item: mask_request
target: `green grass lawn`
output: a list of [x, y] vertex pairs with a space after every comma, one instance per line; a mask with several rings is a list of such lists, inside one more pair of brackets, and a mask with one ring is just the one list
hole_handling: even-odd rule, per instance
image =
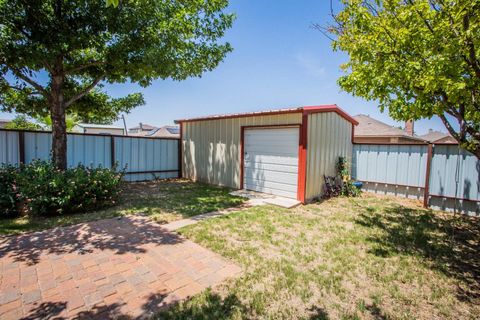
[[480, 221], [474, 218], [456, 218], [451, 214], [422, 209], [416, 202], [396, 198], [365, 195], [360, 198], [338, 198], [289, 210], [268, 206], [250, 208], [230, 215], [208, 220], [181, 229], [181, 233], [198, 243], [234, 261], [243, 268], [243, 275], [213, 290], [208, 290], [158, 316], [159, 319], [412, 319], [478, 319], [480, 312]]
[[0, 234], [13, 234], [30, 231], [46, 229], [58, 226], [69, 225], [94, 220], [141, 213], [149, 216], [160, 223], [164, 223], [204, 213], [241, 205], [245, 199], [229, 195], [229, 188], [218, 187], [200, 183], [196, 183], [183, 179], [164, 180], [135, 183], [125, 183], [117, 205], [106, 209], [92, 212], [69, 214], [53, 217], [24, 217], [9, 219], [0, 219]]

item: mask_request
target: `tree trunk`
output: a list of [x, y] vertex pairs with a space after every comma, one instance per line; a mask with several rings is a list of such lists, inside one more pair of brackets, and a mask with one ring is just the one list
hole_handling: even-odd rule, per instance
[[65, 104], [63, 92], [64, 76], [62, 75], [54, 75], [52, 78], [52, 94], [50, 106], [50, 112], [52, 123], [52, 162], [61, 170], [65, 170], [67, 167], [67, 132], [66, 127]]

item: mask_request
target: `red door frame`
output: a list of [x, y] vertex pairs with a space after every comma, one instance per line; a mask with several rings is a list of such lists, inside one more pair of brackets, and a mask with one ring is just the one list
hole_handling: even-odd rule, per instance
[[302, 119], [302, 124], [286, 124], [264, 125], [251, 125], [241, 126], [240, 149], [240, 189], [244, 189], [244, 155], [245, 129], [263, 129], [282, 128], [297, 127], [299, 131], [298, 164], [298, 172], [297, 195], [297, 199], [303, 203], [305, 202], [306, 159], [306, 115]]

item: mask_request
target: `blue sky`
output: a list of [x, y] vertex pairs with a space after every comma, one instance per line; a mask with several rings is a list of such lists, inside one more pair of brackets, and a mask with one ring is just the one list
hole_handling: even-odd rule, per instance
[[[147, 104], [139, 107], [126, 116], [127, 126], [131, 127], [141, 122], [157, 126], [173, 123], [173, 119], [219, 114], [256, 111], [308, 105], [337, 104], [352, 115], [363, 113], [393, 125], [403, 125], [392, 120], [385, 114], [381, 114], [374, 102], [368, 102], [341, 91], [336, 82], [341, 73], [339, 65], [347, 59], [346, 55], [332, 51], [329, 40], [318, 31], [310, 27], [315, 23], [325, 24], [329, 20], [330, 1], [322, 0], [231, 0], [228, 11], [236, 13], [237, 18], [232, 28], [227, 33], [225, 40], [231, 43], [234, 49], [217, 69], [202, 76], [178, 82], [168, 80], [155, 82], [147, 89], [131, 84], [107, 86], [107, 91], [114, 96], [121, 96], [133, 92], [143, 92]], [[439, 119], [416, 121], [415, 130], [417, 134], [424, 134], [431, 128], [442, 131], [446, 131]], [[0, 113], [0, 118], [13, 118], [11, 114]]]

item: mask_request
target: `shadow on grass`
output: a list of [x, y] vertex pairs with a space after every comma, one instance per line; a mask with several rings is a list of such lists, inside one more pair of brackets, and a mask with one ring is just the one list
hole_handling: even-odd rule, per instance
[[312, 314], [310, 314], [309, 319], [314, 320], [326, 320], [330, 319], [327, 312], [322, 308], [315, 306], [312, 307], [307, 310]]
[[135, 209], [145, 211], [146, 214], [153, 214], [157, 212], [174, 213], [187, 217], [228, 208], [240, 206], [245, 203], [246, 199], [239, 197], [230, 195], [231, 190], [228, 188], [215, 186], [183, 179], [174, 179], [174, 180], [127, 184], [124, 188], [124, 194], [126, 198], [126, 204], [131, 206]]
[[196, 298], [177, 305], [168, 310], [162, 312], [156, 315], [155, 319], [174, 319], [178, 320], [201, 319], [227, 319], [232, 318], [235, 314], [245, 317], [248, 311], [247, 307], [243, 305], [235, 294], [230, 294], [224, 298], [210, 290], [207, 290]]
[[[152, 294], [140, 308], [134, 313], [128, 312], [126, 308], [126, 304], [122, 302], [105, 305], [95, 306], [89, 310], [76, 313], [68, 314], [69, 319], [115, 319], [122, 320], [147, 319], [227, 319], [232, 317], [234, 313], [239, 313], [244, 316], [246, 309], [235, 295], [230, 295], [223, 299], [218, 295], [208, 290], [200, 295], [200, 304], [194, 299], [178, 304], [167, 295], [156, 294]], [[68, 308], [68, 302], [62, 301], [58, 302], [47, 302], [40, 304], [21, 320], [46, 319], [51, 319], [62, 320], [67, 319], [62, 312]]]
[[383, 232], [373, 232], [367, 240], [375, 244], [370, 250], [372, 254], [383, 257], [399, 254], [413, 255], [428, 259], [431, 264], [446, 275], [462, 281], [468, 289], [458, 288], [457, 293], [459, 299], [470, 302], [480, 298], [480, 219], [463, 216], [455, 217], [451, 214], [442, 213], [429, 210], [412, 209], [401, 206], [393, 206], [379, 212], [372, 208], [367, 208], [356, 220], [357, 224], [367, 227], [379, 229]]

